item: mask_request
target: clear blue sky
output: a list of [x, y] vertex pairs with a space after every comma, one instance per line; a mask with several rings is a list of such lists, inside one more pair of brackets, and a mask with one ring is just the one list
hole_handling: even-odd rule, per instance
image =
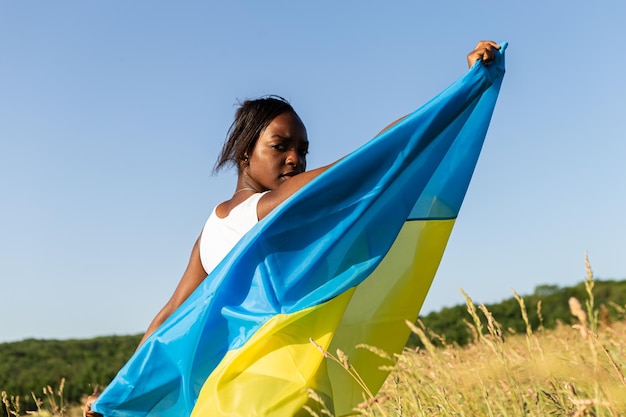
[[171, 294], [187, 262], [190, 249], [213, 205], [229, 197], [234, 187], [234, 170], [212, 175], [212, 169], [238, 100], [271, 93], [288, 97], [306, 123], [311, 141], [310, 168], [328, 163], [358, 147], [393, 120], [419, 106], [466, 72], [465, 56], [481, 38], [508, 42], [507, 73], [482, 156], [423, 312], [462, 303], [461, 287], [477, 302], [497, 302], [511, 295], [510, 289], [527, 295], [539, 284], [571, 285], [585, 279], [584, 254], [587, 250], [597, 278], [626, 278], [626, 212], [625, 78], [626, 3], [577, 1], [380, 1], [231, 1], [124, 1], [4, 1], [0, 11], [0, 342], [32, 338], [81, 338], [102, 335], [140, 333]]

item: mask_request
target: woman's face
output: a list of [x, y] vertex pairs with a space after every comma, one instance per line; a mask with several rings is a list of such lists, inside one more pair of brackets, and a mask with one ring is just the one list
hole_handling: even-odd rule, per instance
[[306, 156], [309, 144], [305, 127], [299, 118], [294, 113], [288, 112], [275, 117], [261, 133], [251, 155], [248, 155], [248, 164], [244, 167], [243, 172], [249, 185], [261, 190], [272, 190], [293, 176], [306, 171]]

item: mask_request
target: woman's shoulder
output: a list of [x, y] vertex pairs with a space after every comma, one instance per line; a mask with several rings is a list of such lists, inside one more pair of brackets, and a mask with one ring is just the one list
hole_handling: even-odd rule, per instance
[[234, 207], [230, 207], [230, 211], [223, 217], [218, 215], [218, 210], [221, 205], [216, 206], [207, 220], [201, 233], [199, 245], [200, 258], [205, 271], [210, 272], [249, 230], [258, 223], [258, 217], [256, 209], [258, 202], [262, 196], [262, 193], [257, 193], [246, 198]]
[[256, 217], [256, 210], [259, 200], [270, 191], [265, 191], [267, 192], [254, 193], [249, 196], [244, 196], [244, 198], [240, 198], [234, 197], [217, 205], [213, 210], [211, 215], [221, 220], [224, 220], [233, 216], [239, 216], [242, 214], [246, 214], [250, 212], [254, 212]]

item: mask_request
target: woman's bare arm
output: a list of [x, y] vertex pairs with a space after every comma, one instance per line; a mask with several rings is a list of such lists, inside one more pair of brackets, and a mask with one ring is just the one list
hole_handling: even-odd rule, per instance
[[153, 319], [140, 342], [140, 346], [180, 305], [181, 305], [200, 284], [205, 279], [207, 275], [201, 263], [199, 249], [200, 238], [198, 238], [193, 247], [188, 265], [179, 282], [173, 294], [166, 304]]
[[301, 173], [293, 177], [286, 181], [274, 190], [265, 194], [259, 201], [257, 207], [257, 213], [259, 220], [268, 215], [271, 211], [288, 198], [305, 185], [334, 165], [338, 161], [323, 167]]

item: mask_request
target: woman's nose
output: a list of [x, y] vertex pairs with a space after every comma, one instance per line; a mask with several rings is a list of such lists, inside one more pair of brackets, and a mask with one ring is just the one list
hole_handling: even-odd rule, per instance
[[288, 152], [286, 162], [289, 165], [296, 167], [304, 165], [305, 162], [304, 159], [296, 149], [290, 149]]

